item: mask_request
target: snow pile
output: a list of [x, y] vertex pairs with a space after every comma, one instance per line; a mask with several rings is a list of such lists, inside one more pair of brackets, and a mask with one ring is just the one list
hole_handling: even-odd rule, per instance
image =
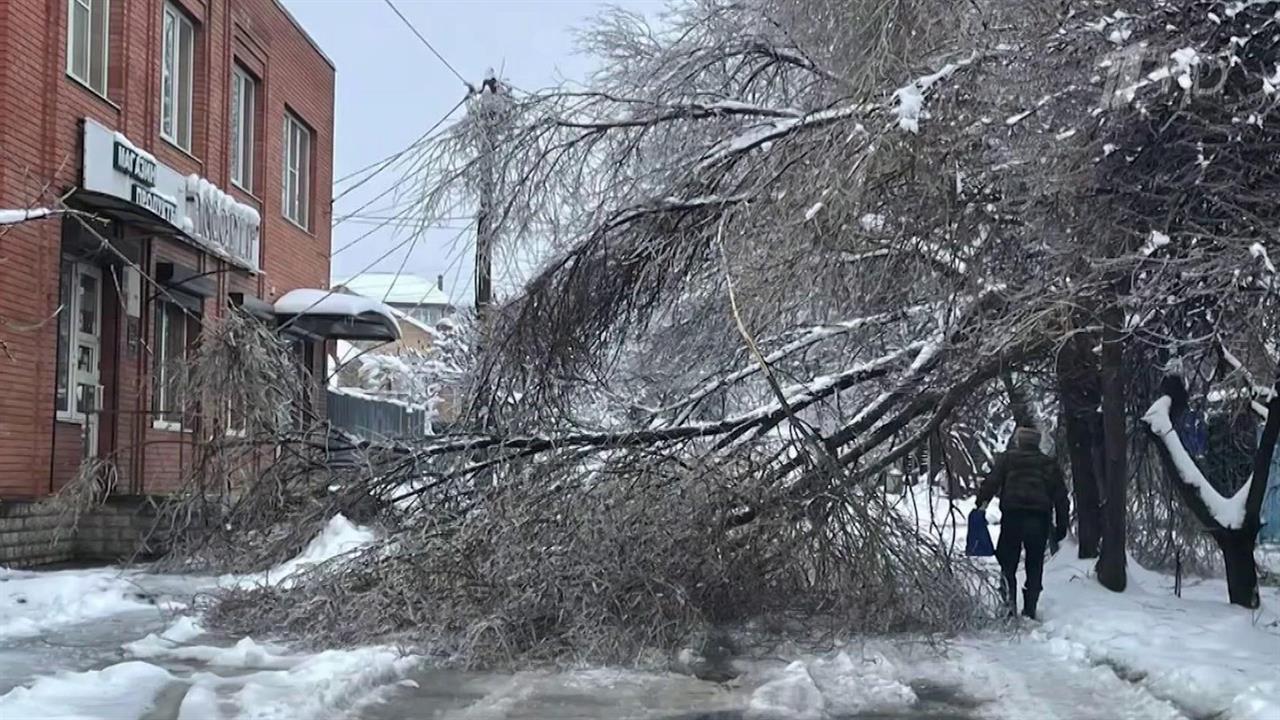
[[270, 669], [288, 668], [298, 664], [300, 659], [287, 653], [283, 648], [258, 643], [251, 638], [242, 638], [231, 647], [223, 647], [189, 644], [206, 633], [192, 617], [182, 617], [162, 633], [148, 635], [142, 639], [125, 644], [122, 648], [135, 658], [151, 660], [177, 660], [199, 662], [216, 667]]
[[[210, 673], [198, 673], [192, 676], [193, 686], [181, 705], [178, 720], [219, 720], [223, 718], [242, 720], [320, 720], [334, 717], [366, 700], [378, 688], [397, 681], [418, 664], [419, 659], [385, 647], [371, 647], [351, 650], [321, 652], [294, 663], [286, 669], [261, 671], [242, 677], [226, 678]], [[234, 707], [233, 714], [223, 711]]]
[[1237, 529], [1243, 526], [1246, 513], [1246, 502], [1252, 479], [1248, 481], [1230, 498], [1223, 497], [1202, 473], [1183, 445], [1174, 428], [1169, 414], [1172, 402], [1168, 396], [1161, 396], [1150, 408], [1142, 419], [1159, 438], [1165, 446], [1182, 481], [1195, 488], [1214, 519], [1225, 528]]
[[803, 658], [764, 676], [765, 681], [757, 687], [747, 700], [746, 717], [752, 720], [797, 720], [899, 713], [917, 704], [918, 699], [914, 691], [901, 681], [905, 673], [883, 653], [863, 649], [862, 653], [856, 650], [841, 651], [824, 658]]
[[49, 216], [55, 214], [55, 211], [47, 208], [32, 208], [30, 209], [0, 209], [0, 226], [6, 225], [17, 224], [29, 220], [41, 219]]
[[745, 717], [749, 720], [822, 720], [825, 716], [825, 700], [803, 661], [795, 661], [786, 667], [778, 677], [760, 686], [751, 697]]
[[870, 653], [856, 661], [846, 652], [840, 652], [828, 660], [818, 660], [810, 664], [809, 673], [822, 693], [828, 714], [844, 717], [868, 713], [889, 712], [910, 707], [918, 701], [914, 691], [899, 680], [903, 673], [884, 655], [879, 653]]
[[76, 673], [66, 672], [38, 678], [30, 687], [19, 687], [0, 697], [0, 718], [39, 718], [46, 720], [127, 720], [142, 717], [153, 705], [161, 690], [175, 679], [169, 672], [152, 664], [134, 661], [113, 665], [101, 670]]
[[141, 639], [125, 644], [122, 648], [136, 658], [149, 658], [161, 656], [190, 641], [204, 634], [204, 631], [194, 619], [188, 616], [184, 616], [172, 624], [169, 628], [158, 634], [152, 633]]
[[154, 605], [145, 601], [134, 584], [119, 570], [105, 569], [89, 571], [28, 572], [0, 569], [0, 639], [39, 636], [51, 629], [80, 623], [130, 611], [154, 609]]
[[267, 571], [243, 576], [228, 576], [233, 586], [242, 588], [264, 585], [287, 587], [292, 585], [296, 576], [318, 565], [355, 550], [371, 544], [378, 538], [372, 529], [355, 525], [340, 513], [329, 520], [327, 524], [310, 542], [299, 555]]
[[1093, 561], [1056, 559], [1047, 565], [1041, 613], [1045, 623], [1032, 637], [1045, 641], [1062, 659], [1109, 665], [1124, 675], [1138, 676], [1143, 687], [1195, 717], [1220, 717], [1232, 720], [1269, 720], [1280, 716], [1280, 683], [1276, 682], [1275, 667], [1280, 654], [1280, 589], [1262, 588], [1264, 611], [1256, 618], [1249, 611], [1227, 604], [1225, 584], [1220, 579], [1184, 586], [1182, 599], [1173, 595], [1173, 579], [1144, 569], [1130, 561], [1128, 590], [1118, 594], [1103, 589], [1091, 575]]
[[[186, 680], [153, 663], [132, 660], [95, 671], [61, 673], [36, 679], [29, 687], [18, 687], [0, 698], [0, 718], [50, 718], [54, 720], [137, 720], [150, 716], [162, 691], [172, 686], [187, 685], [178, 710], [177, 720], [319, 720], [334, 717], [368, 699], [377, 688], [400, 680], [419, 660], [384, 647], [325, 652], [309, 656], [285, 656], [244, 638], [235, 648], [190, 647], [177, 658], [203, 661], [206, 656], [214, 659], [208, 664], [220, 666], [220, 673], [196, 672]], [[254, 651], [237, 659], [237, 648], [254, 647]], [[227, 671], [233, 668], [255, 670], [243, 675]]]

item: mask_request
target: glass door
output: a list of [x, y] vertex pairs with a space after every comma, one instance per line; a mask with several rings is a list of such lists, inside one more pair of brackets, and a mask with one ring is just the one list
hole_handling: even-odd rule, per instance
[[75, 380], [77, 409], [85, 416], [85, 456], [97, 457], [101, 405], [100, 359], [101, 353], [101, 271], [93, 266], [81, 264], [77, 268], [78, 275], [75, 321], [76, 325]]

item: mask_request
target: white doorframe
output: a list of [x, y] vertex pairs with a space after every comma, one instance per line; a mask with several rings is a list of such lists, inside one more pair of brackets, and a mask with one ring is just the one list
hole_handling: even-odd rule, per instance
[[70, 276], [73, 286], [70, 290], [67, 306], [62, 308], [71, 327], [66, 348], [61, 348], [67, 370], [67, 407], [58, 413], [60, 419], [81, 424], [84, 429], [84, 454], [88, 457], [97, 457], [102, 388], [101, 373], [102, 289], [103, 274], [100, 268], [86, 263], [72, 262]]

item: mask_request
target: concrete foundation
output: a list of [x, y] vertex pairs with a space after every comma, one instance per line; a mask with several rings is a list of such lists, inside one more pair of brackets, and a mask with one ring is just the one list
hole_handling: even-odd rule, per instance
[[97, 562], [116, 562], [151, 559], [165, 550], [162, 533], [154, 533], [157, 506], [147, 496], [120, 496], [110, 498], [105, 504], [81, 515], [75, 528], [68, 527], [70, 518], [62, 518], [60, 509], [49, 503], [21, 501], [0, 501], [0, 566], [23, 568], [74, 561]]

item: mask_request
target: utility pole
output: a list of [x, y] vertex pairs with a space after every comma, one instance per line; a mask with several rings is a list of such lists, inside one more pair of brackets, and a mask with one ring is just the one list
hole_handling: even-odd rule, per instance
[[[470, 109], [476, 122], [478, 156], [476, 160], [478, 201], [476, 215], [476, 244], [474, 290], [477, 353], [483, 355], [485, 342], [491, 321], [490, 310], [493, 302], [492, 281], [492, 257], [495, 240], [497, 219], [495, 215], [497, 129], [505, 114], [505, 90], [491, 67], [486, 72], [484, 80], [478, 89], [473, 89]], [[481, 430], [488, 428], [492, 421], [491, 413], [492, 391], [488, 381], [482, 375], [474, 389], [474, 406], [476, 423]], [[487, 486], [491, 479], [486, 472], [477, 477], [477, 485]]]
[[477, 226], [475, 268], [475, 303], [477, 318], [483, 322], [488, 309], [492, 302], [492, 258], [495, 223], [493, 202], [496, 182], [494, 165], [496, 148], [495, 128], [502, 111], [501, 104], [504, 90], [491, 67], [486, 72], [484, 80], [476, 94], [473, 106], [479, 124], [478, 191]]

